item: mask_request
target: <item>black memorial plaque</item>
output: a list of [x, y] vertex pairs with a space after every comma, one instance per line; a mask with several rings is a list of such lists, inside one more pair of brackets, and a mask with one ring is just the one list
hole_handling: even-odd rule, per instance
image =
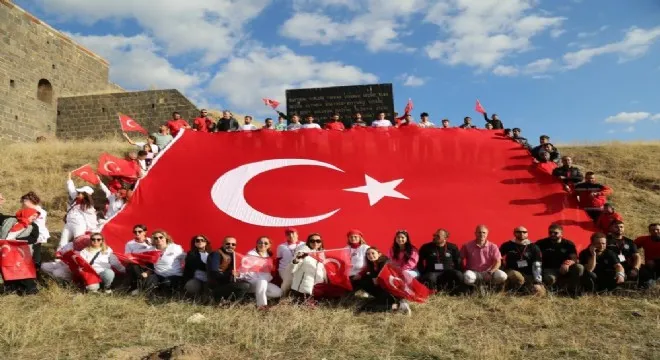
[[364, 120], [370, 124], [379, 112], [385, 112], [387, 119], [392, 120], [394, 111], [392, 84], [387, 84], [379, 84], [315, 88], [286, 90], [287, 115], [299, 114], [303, 120], [306, 115], [311, 114], [319, 124], [323, 125], [330, 117], [333, 112], [338, 113], [345, 124], [349, 124], [356, 112], [361, 113]]

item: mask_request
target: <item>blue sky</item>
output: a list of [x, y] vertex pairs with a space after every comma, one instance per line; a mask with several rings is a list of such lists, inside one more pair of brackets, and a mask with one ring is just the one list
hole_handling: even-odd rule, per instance
[[395, 105], [400, 112], [409, 97], [415, 102], [414, 113], [428, 111], [436, 124], [446, 116], [457, 126], [464, 116], [479, 117], [473, 110], [476, 97], [489, 112], [497, 112], [508, 127], [519, 126], [532, 141], [545, 132], [557, 143], [611, 140], [658, 139], [660, 131], [660, 34], [660, 0], [579, 0], [279, 0], [160, 0], [157, 8], [150, 1], [20, 0], [17, 4], [111, 61], [111, 80], [128, 89], [177, 88], [202, 107], [225, 108], [262, 117], [270, 114], [261, 101], [262, 96], [284, 101], [284, 89], [293, 88], [384, 82], [394, 83]]

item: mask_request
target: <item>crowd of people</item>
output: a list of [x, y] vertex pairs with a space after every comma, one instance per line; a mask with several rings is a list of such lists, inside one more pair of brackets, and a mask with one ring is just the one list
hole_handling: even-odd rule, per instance
[[[597, 228], [587, 248], [579, 252], [571, 240], [564, 238], [562, 225], [549, 224], [547, 238], [531, 241], [524, 225], [512, 230], [513, 239], [498, 246], [489, 240], [487, 225], [476, 226], [474, 239], [460, 247], [450, 241], [450, 232], [442, 227], [432, 234], [433, 240], [420, 245], [413, 243], [406, 231], [397, 231], [390, 248], [381, 250], [370, 245], [358, 229], [348, 231], [344, 250], [350, 259], [349, 286], [338, 286], [325, 267], [325, 250], [322, 234], [311, 233], [301, 242], [296, 228], [286, 228], [283, 242], [276, 246], [269, 237], [260, 237], [247, 255], [235, 254], [238, 239], [227, 235], [218, 249], [211, 248], [211, 241], [202, 234], [191, 237], [188, 253], [163, 229], [148, 232], [147, 226], [136, 224], [122, 254], [108, 247], [98, 227], [128, 204], [136, 180], [146, 173], [152, 161], [182, 129], [209, 132], [258, 130], [248, 115], [240, 125], [228, 110], [215, 122], [205, 109], [191, 125], [177, 114], [143, 142], [135, 142], [125, 133], [126, 141], [140, 150], [127, 154], [127, 159], [135, 164], [135, 176], [111, 178], [107, 185], [99, 178], [99, 185], [108, 202], [99, 210], [94, 203], [94, 190], [90, 185], [76, 188], [70, 174], [66, 184], [69, 202], [55, 260], [41, 263], [41, 245], [51, 237], [46, 225], [46, 214], [36, 193], [30, 192], [21, 197], [21, 209], [13, 216], [0, 215], [0, 239], [27, 241], [31, 248], [33, 260], [41, 274], [66, 282], [81, 284], [86, 291], [111, 293], [113, 288], [121, 288], [133, 295], [143, 292], [169, 295], [180, 293], [194, 299], [239, 300], [252, 293], [259, 309], [267, 309], [274, 299], [287, 296], [313, 307], [318, 300], [343, 298], [349, 295], [367, 299], [361, 309], [410, 313], [411, 308], [406, 297], [394, 295], [379, 280], [379, 275], [385, 266], [394, 266], [404, 274], [407, 282], [418, 281], [429, 289], [459, 295], [483, 288], [540, 295], [550, 291], [562, 291], [574, 296], [589, 292], [613, 291], [624, 283], [642, 289], [652, 287], [660, 275], [660, 223], [648, 225], [648, 234], [633, 239], [626, 237], [623, 218], [607, 200], [613, 189], [597, 182], [594, 172], [582, 173], [567, 155], [562, 157], [546, 135], [540, 137], [539, 145], [532, 147], [519, 128], [505, 129], [498, 116], [483, 114], [487, 129], [502, 130], [504, 135], [528, 150], [534, 163], [551, 165], [549, 172], [563, 184], [565, 191], [573, 195]], [[330, 131], [359, 126], [388, 127], [417, 126], [427, 128], [435, 126], [423, 112], [416, 123], [408, 113], [392, 122], [380, 112], [372, 122], [366, 122], [358, 112], [348, 125], [335, 114], [322, 126]], [[299, 115], [279, 114], [277, 125], [268, 117], [261, 130], [290, 131], [321, 127], [310, 114], [302, 124]], [[86, 286], [66, 260], [72, 254], [77, 255], [96, 272], [100, 281]], [[238, 255], [272, 261], [271, 271], [246, 270], [236, 266]], [[5, 282], [5, 290], [31, 294], [37, 292], [36, 278]], [[460, 128], [473, 130], [472, 118], [466, 117]], [[450, 128], [449, 120], [443, 119], [441, 128]], [[5, 201], [0, 194], [0, 206]]]

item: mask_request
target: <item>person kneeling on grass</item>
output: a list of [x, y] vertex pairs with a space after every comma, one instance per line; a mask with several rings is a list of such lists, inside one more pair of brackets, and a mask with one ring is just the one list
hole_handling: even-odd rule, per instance
[[606, 235], [601, 233], [594, 233], [591, 237], [591, 245], [579, 253], [579, 261], [584, 267], [583, 285], [586, 291], [594, 292], [611, 291], [615, 290], [617, 286], [625, 281], [625, 273], [616, 253], [608, 249]]
[[[278, 298], [282, 296], [282, 290], [276, 285], [270, 282], [273, 278], [272, 273], [252, 272], [246, 272], [239, 275], [239, 279], [250, 284], [249, 292], [255, 294], [257, 307], [262, 310], [267, 308], [269, 298]], [[250, 250], [247, 254], [248, 256], [266, 258], [270, 258], [274, 255], [271, 250], [271, 242], [268, 237], [262, 236], [257, 241], [255, 249]]]
[[97, 292], [102, 286], [106, 294], [112, 293], [111, 286], [115, 276], [113, 268], [122, 273], [126, 271], [124, 267], [113, 253], [112, 249], [106, 245], [105, 240], [103, 235], [99, 233], [93, 233], [90, 237], [90, 244], [84, 249], [80, 251], [80, 257], [84, 259], [94, 270], [98, 274], [101, 279], [101, 284], [87, 285], [86, 290], [90, 292]]
[[235, 262], [234, 252], [237, 245], [237, 239], [228, 235], [224, 240], [221, 248], [211, 253], [208, 258], [207, 265], [208, 285], [216, 301], [225, 300], [241, 300], [250, 289], [250, 284], [243, 281], [237, 281], [236, 277], [238, 274], [235, 269], [234, 260]]
[[[162, 252], [157, 262], [153, 264], [153, 269], [147, 269], [137, 274], [132, 275], [137, 276], [137, 280], [143, 282], [143, 288], [148, 291], [157, 290], [165, 294], [170, 295], [179, 290], [181, 284], [183, 272], [183, 262], [186, 255], [181, 246], [174, 243], [169, 234], [162, 230], [157, 230], [152, 233], [152, 240], [154, 249]], [[130, 294], [137, 295], [139, 291], [135, 290]]]
[[407, 315], [411, 315], [411, 310], [407, 300], [398, 298], [392, 295], [378, 284], [378, 276], [383, 267], [391, 261], [385, 256], [375, 247], [372, 247], [367, 250], [365, 258], [365, 265], [362, 271], [356, 276], [360, 289], [366, 292], [373, 297], [366, 302], [361, 308], [360, 311], [389, 311], [391, 310], [398, 311]]
[[186, 255], [183, 273], [183, 279], [185, 283], [184, 288], [187, 296], [196, 297], [204, 293], [207, 288], [207, 283], [208, 279], [207, 272], [207, 263], [208, 257], [212, 250], [209, 240], [203, 235], [196, 235], [191, 239], [190, 246], [190, 250]]
[[504, 269], [507, 275], [506, 287], [511, 290], [516, 291], [524, 289], [536, 295], [542, 295], [546, 292], [542, 282], [542, 275], [541, 252], [539, 248], [528, 240], [528, 230], [521, 226], [514, 229], [514, 233], [515, 239], [504, 243], [500, 248], [500, 252], [504, 259]]
[[501, 263], [501, 254], [497, 246], [488, 240], [488, 228], [484, 225], [478, 225], [475, 231], [476, 239], [465, 244], [461, 250], [461, 255], [465, 262], [464, 283], [469, 286], [482, 285], [503, 285], [507, 278], [507, 274], [500, 269]]

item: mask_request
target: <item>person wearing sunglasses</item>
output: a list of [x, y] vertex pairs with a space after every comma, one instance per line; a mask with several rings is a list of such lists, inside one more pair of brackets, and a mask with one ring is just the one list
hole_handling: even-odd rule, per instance
[[419, 274], [416, 269], [419, 258], [419, 253], [416, 247], [412, 245], [408, 232], [404, 230], [400, 230], [396, 232], [392, 246], [389, 251], [388, 256], [394, 264], [413, 277], [417, 278]]
[[[267, 309], [267, 299], [278, 298], [282, 296], [282, 290], [276, 285], [270, 282], [273, 278], [272, 273], [258, 272], [247, 272], [239, 274], [240, 279], [249, 283], [250, 284], [250, 288], [249, 292], [254, 293], [256, 298], [256, 304], [259, 309]], [[268, 237], [262, 236], [256, 241], [256, 247], [248, 252], [246, 256], [265, 258], [270, 258], [274, 255], [271, 250], [271, 242]]]
[[502, 268], [507, 274], [506, 288], [513, 291], [518, 291], [523, 290], [531, 293], [535, 295], [545, 295], [545, 289], [542, 282], [542, 274], [541, 251], [536, 244], [531, 243], [528, 237], [528, 231], [524, 226], [520, 226], [513, 229], [514, 239], [506, 242], [500, 246], [500, 252], [504, 260]]
[[210, 242], [206, 236], [202, 235], [196, 235], [191, 239], [190, 246], [190, 251], [186, 254], [183, 276], [185, 283], [184, 287], [186, 295], [194, 298], [202, 294], [206, 286], [208, 280], [207, 273], [207, 263], [208, 257], [212, 250]]
[[133, 233], [134, 237], [126, 243], [125, 248], [125, 254], [137, 253], [152, 250], [154, 249], [151, 245], [151, 239], [147, 235], [147, 226], [140, 224], [136, 224], [133, 229]]
[[286, 290], [290, 290], [294, 298], [301, 300], [311, 299], [315, 285], [327, 282], [327, 277], [324, 264], [317, 259], [325, 259], [322, 253], [317, 256], [308, 256], [311, 252], [323, 252], [323, 241], [321, 235], [317, 233], [313, 233], [308, 235], [306, 243], [297, 250], [295, 256], [287, 268], [287, 272], [292, 275], [288, 277], [291, 281], [285, 281], [282, 286]]
[[104, 293], [108, 294], [112, 293], [111, 286], [115, 277], [114, 269], [124, 274], [125, 269], [114, 254], [111, 248], [106, 245], [104, 236], [99, 233], [93, 233], [90, 237], [90, 245], [80, 252], [80, 257], [86, 261], [91, 266], [101, 279], [101, 284], [88, 285], [85, 289], [89, 292], [98, 292], [102, 286]]
[[241, 300], [250, 289], [251, 285], [244, 281], [237, 279], [238, 274], [235, 269], [234, 260], [234, 254], [237, 244], [237, 238], [228, 235], [223, 241], [222, 245], [218, 250], [211, 253], [207, 260], [207, 268], [208, 284], [213, 296], [216, 301], [227, 300]]
[[162, 230], [157, 230], [152, 233], [151, 239], [155, 250], [161, 251], [161, 255], [157, 262], [153, 264], [153, 270], [148, 269], [139, 274], [144, 281], [143, 288], [149, 291], [156, 290], [166, 295], [170, 295], [179, 290], [182, 281], [183, 269], [183, 263], [186, 255], [181, 246], [173, 242], [171, 236], [166, 232]]
[[584, 273], [584, 266], [578, 263], [577, 251], [574, 243], [570, 240], [563, 238], [563, 227], [558, 224], [551, 224], [548, 230], [548, 237], [535, 242], [541, 251], [543, 278], [544, 284], [549, 287], [556, 286], [567, 289], [570, 294], [577, 295], [580, 285], [581, 279]]

